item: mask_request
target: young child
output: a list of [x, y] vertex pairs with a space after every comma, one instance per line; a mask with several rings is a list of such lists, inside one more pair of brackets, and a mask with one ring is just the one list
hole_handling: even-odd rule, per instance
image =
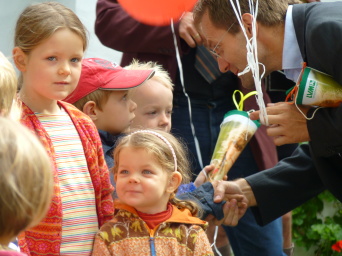
[[90, 58], [82, 60], [82, 70], [80, 79], [77, 88], [64, 101], [71, 103], [90, 117], [95, 124], [99, 132], [103, 148], [106, 161], [109, 168], [113, 167], [113, 151], [116, 140], [123, 132], [128, 132], [134, 117], [134, 112], [136, 108], [136, 104], [128, 97], [128, 93], [131, 88], [139, 86], [150, 78], [154, 74], [154, 70], [126, 70], [116, 64], [106, 60], [97, 58]]
[[61, 101], [75, 89], [81, 73], [81, 60], [87, 45], [86, 29], [78, 18], [71, 10], [56, 2], [45, 2], [27, 7], [22, 13], [17, 21], [15, 33], [15, 47], [13, 51], [13, 58], [17, 67], [21, 72], [22, 82], [20, 86], [19, 97], [22, 102], [22, 123], [37, 134], [46, 149], [53, 165], [54, 187], [54, 192], [51, 205], [45, 218], [36, 226], [22, 233], [19, 237], [19, 244], [22, 251], [32, 255], [90, 255], [92, 250], [94, 237], [99, 227], [113, 217], [113, 203], [111, 194], [114, 188], [110, 184], [108, 168], [105, 163], [101, 144], [96, 128], [90, 118], [70, 104]]
[[154, 62], [150, 62], [144, 63], [133, 60], [131, 64], [124, 69], [133, 70], [142, 70], [151, 69], [155, 71], [155, 73], [153, 77], [142, 85], [130, 91], [130, 97], [137, 105], [135, 112], [135, 117], [131, 126], [131, 128], [146, 129], [158, 129], [170, 132], [171, 128], [171, 117], [173, 105], [173, 84], [168, 72], [163, 69], [162, 66]]
[[139, 130], [120, 139], [114, 151], [114, 157], [115, 161], [114, 170], [117, 192], [119, 200], [116, 204], [116, 213], [114, 219], [102, 226], [95, 239], [93, 255], [206, 255], [213, 255], [208, 239], [205, 232], [206, 222], [195, 217], [198, 211], [197, 206], [192, 202], [179, 200], [174, 196], [181, 182], [186, 183], [190, 180], [189, 165], [186, 155], [185, 147], [174, 137], [169, 133], [161, 131], [145, 130]]
[[16, 73], [13, 66], [3, 54], [4, 53], [0, 52], [0, 90], [1, 94], [0, 101], [0, 116], [9, 116], [14, 119], [18, 120], [20, 116], [20, 109], [15, 98], [16, 98], [17, 86], [17, 80]]
[[16, 252], [8, 248], [8, 244], [22, 231], [37, 224], [45, 215], [50, 203], [53, 190], [53, 176], [51, 170], [52, 169], [50, 160], [45, 150], [37, 138], [25, 127], [14, 121], [4, 117], [0, 117], [0, 128], [1, 132], [0, 141], [0, 186], [1, 190], [0, 197], [0, 255], [6, 256], [23, 255], [27, 255], [22, 253]]

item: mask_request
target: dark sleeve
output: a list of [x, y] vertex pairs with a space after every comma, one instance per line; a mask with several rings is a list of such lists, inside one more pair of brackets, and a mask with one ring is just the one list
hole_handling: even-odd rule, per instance
[[[116, 50], [128, 53], [136, 52], [143, 53], [163, 54], [173, 56], [175, 55], [175, 50], [172, 32], [170, 26], [150, 26], [141, 23], [129, 16], [115, 0], [98, 0], [97, 5], [96, 13], [95, 32], [100, 41], [106, 46]], [[181, 43], [179, 33], [179, 23], [174, 23], [175, 31], [179, 46]], [[182, 39], [182, 44], [186, 43]]]
[[[314, 153], [316, 157], [329, 157], [338, 154], [342, 155], [342, 104], [338, 108], [323, 108], [318, 110], [315, 114], [313, 119], [307, 121], [308, 129], [311, 141], [311, 146]], [[312, 116], [314, 109], [311, 109], [308, 113], [308, 117]]]
[[[313, 26], [307, 25], [306, 42], [311, 42], [306, 44], [308, 55], [308, 66], [312, 67], [330, 75], [342, 86], [342, 46], [341, 42], [342, 38], [342, 17], [341, 19], [342, 3], [335, 2], [328, 5], [316, 5], [320, 7], [315, 15], [309, 16]], [[342, 105], [337, 108], [324, 108], [317, 111], [313, 119], [308, 121], [308, 129], [311, 141], [311, 145], [315, 156], [320, 157], [329, 157], [335, 154], [342, 153]], [[328, 19], [324, 19], [322, 12], [330, 14]], [[311, 117], [314, 109], [311, 109], [307, 116]]]
[[186, 200], [190, 200], [195, 202], [202, 208], [203, 212], [201, 219], [205, 219], [209, 214], [213, 215], [216, 219], [221, 220], [224, 216], [222, 209], [223, 205], [224, 205], [225, 201], [224, 201], [220, 203], [215, 203], [213, 202], [214, 194], [214, 190], [212, 185], [210, 182], [206, 182], [195, 190], [189, 193], [184, 193], [176, 197], [180, 198], [178, 199]]
[[258, 207], [251, 207], [257, 221], [261, 225], [265, 225], [293, 209], [299, 206], [311, 198], [322, 192], [325, 188], [320, 179], [315, 167], [309, 151], [309, 147], [307, 144], [303, 144], [296, 149], [291, 157], [286, 158], [278, 163], [276, 166], [267, 170], [257, 173], [245, 178], [252, 188]]

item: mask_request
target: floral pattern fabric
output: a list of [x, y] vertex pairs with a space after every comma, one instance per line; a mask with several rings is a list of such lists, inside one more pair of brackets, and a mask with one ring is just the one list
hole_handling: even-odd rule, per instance
[[121, 209], [121, 204], [115, 215], [114, 219], [103, 225], [95, 238], [93, 256], [111, 256], [109, 255], [121, 256], [125, 255], [138, 256], [152, 255], [153, 247], [155, 248], [156, 255], [161, 256], [177, 255], [182, 256], [197, 256], [214, 255], [210, 246], [205, 230], [207, 226], [206, 222], [192, 216], [188, 210], [180, 210], [173, 206], [173, 212], [170, 219], [162, 223], [152, 230], [148, 228], [147, 224], [138, 216], [133, 208], [125, 206]]

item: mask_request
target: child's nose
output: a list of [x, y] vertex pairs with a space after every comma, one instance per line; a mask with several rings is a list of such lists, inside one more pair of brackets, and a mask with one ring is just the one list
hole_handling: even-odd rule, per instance
[[140, 182], [138, 176], [136, 175], [130, 175], [129, 179], [129, 183], [139, 183]]
[[137, 105], [134, 101], [130, 100], [130, 112], [134, 112], [136, 110], [137, 106]]
[[70, 65], [68, 63], [64, 62], [59, 66], [58, 74], [59, 73], [61, 75], [69, 75], [71, 72]]
[[165, 114], [161, 114], [159, 122], [159, 126], [162, 127], [168, 126], [169, 125], [171, 121], [171, 117], [164, 113]]

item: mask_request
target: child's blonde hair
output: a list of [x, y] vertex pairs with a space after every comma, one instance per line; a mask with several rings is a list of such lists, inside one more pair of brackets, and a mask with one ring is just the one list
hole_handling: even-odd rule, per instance
[[[188, 158], [188, 153], [184, 144], [178, 139], [169, 133], [159, 130], [139, 130], [119, 139], [117, 143], [113, 154], [114, 158], [114, 165], [113, 169], [114, 175], [118, 172], [119, 161], [118, 163], [120, 153], [123, 148], [131, 147], [141, 149], [145, 149], [148, 153], [153, 155], [154, 158], [162, 167], [166, 171], [170, 174], [175, 171], [175, 160], [176, 158], [177, 170], [182, 176], [182, 185], [190, 182], [192, 174], [190, 170], [190, 166]], [[179, 200], [175, 196], [176, 190], [170, 197], [169, 202], [181, 209], [186, 207], [195, 216], [199, 214], [199, 207], [194, 202], [190, 201]], [[170, 147], [171, 146], [175, 154], [175, 159]], [[163, 138], [170, 143], [165, 142]]]
[[[154, 70], [155, 72], [153, 76], [148, 80], [153, 80], [157, 81], [172, 91], [173, 89], [173, 84], [171, 79], [167, 71], [163, 69], [163, 67], [155, 62], [140, 62], [134, 58], [130, 65], [123, 68], [130, 70]], [[95, 102], [98, 109], [102, 111], [102, 107], [107, 101], [110, 95], [114, 90], [95, 90], [84, 97], [72, 104], [82, 111], [84, 106], [87, 102], [91, 101]], [[130, 93], [134, 92], [135, 88], [129, 89], [129, 95], [133, 95]]]
[[14, 237], [27, 228], [36, 225], [45, 215], [51, 200], [53, 189], [53, 175], [50, 160], [45, 149], [37, 138], [25, 127], [19, 123], [4, 117], [0, 117], [0, 128], [1, 132], [0, 141], [0, 186], [1, 190], [0, 195], [0, 236]]
[[102, 108], [106, 103], [108, 100], [111, 93], [116, 92], [113, 90], [102, 90], [98, 89], [88, 94], [84, 97], [80, 99], [74, 103], [72, 104], [80, 110], [83, 111], [83, 108], [86, 103], [90, 101], [94, 101], [95, 103], [97, 108], [102, 111], [103, 110]]
[[134, 59], [133, 60], [129, 66], [124, 67], [125, 69], [134, 70], [151, 70], [151, 69], [155, 71], [154, 76], [149, 80], [154, 80], [160, 83], [170, 90], [174, 90], [173, 89], [174, 84], [173, 84], [168, 72], [160, 65], [155, 62], [150, 61], [148, 62], [139, 62], [138, 60]]
[[16, 24], [14, 42], [14, 46], [20, 48], [24, 53], [28, 54], [38, 45], [44, 40], [52, 36], [58, 29], [67, 28], [82, 38], [84, 51], [87, 47], [87, 34], [86, 29], [80, 20], [74, 12], [60, 3], [54, 2], [45, 2], [43, 3], [34, 4], [25, 8], [19, 17]]
[[17, 90], [17, 78], [16, 73], [13, 66], [5, 56], [0, 51], [0, 115], [7, 116], [11, 114], [11, 110], [14, 110], [15, 113], [17, 105], [12, 103], [17, 102], [15, 101], [15, 97]]
[[[74, 12], [60, 3], [54, 2], [45, 2], [43, 3], [33, 4], [25, 8], [19, 17], [16, 24], [14, 40], [14, 46], [19, 48], [27, 55], [37, 46], [45, 40], [52, 36], [57, 30], [66, 28], [78, 35], [83, 40], [83, 50], [87, 49], [87, 33], [86, 29], [80, 20]], [[22, 75], [19, 75], [18, 87], [20, 90], [23, 82]]]

